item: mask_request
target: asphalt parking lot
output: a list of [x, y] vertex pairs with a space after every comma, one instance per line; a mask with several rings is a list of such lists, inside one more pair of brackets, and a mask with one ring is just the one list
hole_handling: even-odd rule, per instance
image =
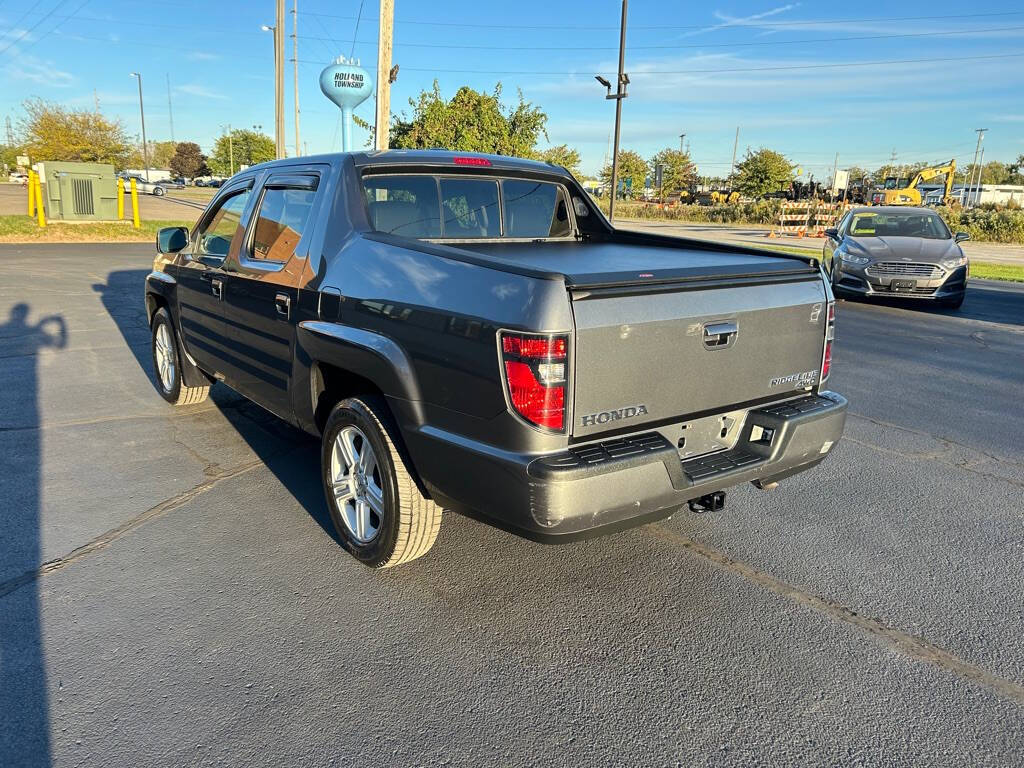
[[826, 463], [767, 492], [739, 487], [721, 513], [689, 514], [609, 537], [558, 547], [534, 544], [460, 516], [447, 514], [433, 552], [413, 564], [381, 574], [360, 566], [335, 543], [321, 495], [317, 443], [218, 385], [206, 404], [175, 410], [154, 392], [142, 291], [152, 252], [144, 245], [0, 245], [0, 766], [147, 765], [1020, 765], [1024, 737], [1024, 286], [974, 281], [959, 312], [841, 302], [832, 387], [851, 400], [846, 436]]

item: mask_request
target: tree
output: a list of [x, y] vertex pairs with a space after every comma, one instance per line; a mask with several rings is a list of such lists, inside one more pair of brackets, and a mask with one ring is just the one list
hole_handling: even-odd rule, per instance
[[578, 177], [580, 171], [581, 157], [578, 151], [563, 144], [541, 151], [538, 155], [539, 160], [557, 165], [564, 168], [574, 175]]
[[778, 191], [785, 184], [792, 180], [793, 165], [781, 154], [761, 147], [756, 153], [748, 150], [745, 158], [736, 165], [734, 189], [744, 195], [755, 197], [762, 197], [772, 192]]
[[275, 159], [276, 151], [274, 140], [268, 135], [245, 129], [235, 129], [230, 134], [219, 137], [216, 142], [213, 153], [208, 160], [209, 169], [218, 176], [227, 176], [239, 170], [242, 165], [251, 165]]
[[209, 172], [206, 156], [202, 154], [198, 144], [191, 142], [179, 142], [174, 153], [167, 166], [177, 175], [187, 178], [193, 179], [199, 176], [206, 176]]
[[50, 160], [110, 163], [119, 169], [124, 168], [131, 151], [123, 130], [123, 126], [119, 120], [109, 120], [95, 110], [72, 110], [34, 97], [24, 102], [25, 115], [18, 123], [25, 147], [33, 162]]
[[664, 166], [662, 179], [664, 194], [678, 193], [693, 188], [697, 182], [697, 171], [688, 153], [670, 148], [664, 148], [652, 157], [650, 163], [650, 174], [653, 180], [656, 174], [656, 167], [660, 164]]
[[502, 85], [498, 82], [492, 94], [476, 91], [466, 86], [461, 87], [450, 101], [445, 101], [435, 79], [432, 91], [422, 91], [417, 98], [408, 100], [414, 114], [407, 118], [404, 113], [393, 119], [391, 130], [391, 145], [396, 148], [442, 148], [450, 150], [501, 154], [520, 157], [535, 156], [534, 148], [541, 136], [547, 138], [546, 129], [547, 115], [539, 108], [524, 100], [522, 92], [518, 93], [518, 102], [513, 109], [501, 104]]
[[1019, 185], [1024, 183], [1024, 154], [1020, 154], [1013, 162], [1008, 165], [1008, 170], [1010, 174], [1010, 183]]
[[858, 183], [866, 178], [870, 184], [873, 177], [872, 173], [863, 167], [856, 166], [852, 166], [847, 169], [850, 184]]
[[149, 168], [169, 169], [169, 162], [175, 151], [176, 143], [169, 141], [147, 141], [147, 147], [148, 151], [147, 156], [143, 155], [141, 143], [133, 147], [127, 161], [128, 167], [137, 169], [142, 168], [148, 162]]
[[[648, 169], [647, 163], [639, 153], [629, 150], [620, 150], [618, 157], [618, 178], [622, 189], [631, 188], [631, 195], [636, 195], [644, 190]], [[610, 162], [601, 170], [600, 177], [605, 186], [609, 187], [611, 183], [612, 167]]]

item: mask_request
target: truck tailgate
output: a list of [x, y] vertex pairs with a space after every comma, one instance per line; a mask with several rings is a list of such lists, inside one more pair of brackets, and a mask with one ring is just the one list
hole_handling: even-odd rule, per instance
[[573, 437], [588, 437], [609, 431], [640, 428], [643, 424], [712, 413], [809, 388], [818, 381], [827, 319], [825, 286], [818, 275], [805, 275], [762, 282], [755, 280], [711, 281], [670, 285], [569, 290], [575, 321]]

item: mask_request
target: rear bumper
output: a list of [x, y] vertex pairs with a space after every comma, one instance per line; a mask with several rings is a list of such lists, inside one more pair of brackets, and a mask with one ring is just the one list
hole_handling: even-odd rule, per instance
[[[842, 435], [848, 402], [839, 394], [824, 392], [749, 411], [734, 449], [681, 461], [676, 447], [657, 431], [573, 447], [562, 453], [528, 457], [490, 450], [479, 444], [453, 440], [437, 432], [426, 437], [430, 443], [415, 452], [426, 459], [426, 467], [418, 467], [428, 489], [444, 504], [531, 539], [560, 542], [630, 527], [667, 516], [689, 500], [749, 481], [773, 482], [813, 467], [825, 459]], [[461, 480], [433, 483], [431, 467], [458, 466]]]

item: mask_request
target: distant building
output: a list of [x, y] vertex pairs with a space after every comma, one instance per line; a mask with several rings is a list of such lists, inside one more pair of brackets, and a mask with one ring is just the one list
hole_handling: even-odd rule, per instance
[[[1013, 202], [1024, 206], [1024, 185], [988, 184], [971, 187], [963, 185], [954, 185], [952, 192], [952, 197], [964, 205], [992, 204], [1001, 205], [1006, 205]], [[918, 187], [925, 205], [936, 205], [940, 204], [944, 188], [940, 186], [922, 185]]]

